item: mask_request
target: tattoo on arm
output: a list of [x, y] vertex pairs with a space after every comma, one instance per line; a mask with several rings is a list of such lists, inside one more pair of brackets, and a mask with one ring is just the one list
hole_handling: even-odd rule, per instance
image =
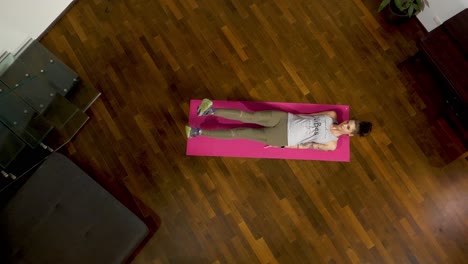
[[323, 149], [322, 146], [322, 144], [316, 143], [311, 143], [310, 148], [316, 150], [324, 151], [328, 151], [327, 149]]
[[291, 146], [291, 148], [304, 149], [323, 150], [326, 150], [321, 147], [321, 144], [315, 143], [300, 143], [295, 146]]

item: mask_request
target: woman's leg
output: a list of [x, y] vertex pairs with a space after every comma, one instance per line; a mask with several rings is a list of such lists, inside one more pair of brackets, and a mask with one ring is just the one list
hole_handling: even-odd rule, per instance
[[[281, 146], [287, 145], [287, 113], [278, 111], [267, 111], [271, 113], [253, 112], [234, 113], [242, 111], [228, 109], [230, 110], [226, 112], [221, 110], [221, 114], [226, 118], [238, 120], [244, 122], [259, 124], [266, 126], [270, 126], [272, 127], [256, 128], [240, 128], [221, 130], [202, 130], [200, 135], [222, 139], [247, 139], [261, 142], [268, 145]], [[222, 109], [216, 109], [216, 116], [218, 111]], [[274, 119], [276, 123], [272, 122]], [[246, 115], [243, 113], [249, 113]], [[259, 113], [263, 113], [260, 116]], [[255, 113], [252, 115], [248, 114]]]
[[264, 111], [249, 112], [235, 109], [230, 109], [216, 108], [213, 115], [229, 119], [234, 120], [240, 121], [244, 123], [248, 123], [257, 124], [266, 127], [273, 127], [277, 125], [282, 119], [287, 118], [287, 114], [286, 112], [270, 110]]
[[286, 116], [287, 119], [287, 114], [286, 112], [270, 110], [264, 111], [249, 112], [236, 109], [218, 108], [213, 108], [213, 101], [205, 98], [201, 102], [197, 109], [197, 116], [203, 116], [214, 115], [229, 119], [240, 121], [246, 123], [251, 123], [260, 125], [266, 127], [272, 127], [278, 124], [279, 121]]

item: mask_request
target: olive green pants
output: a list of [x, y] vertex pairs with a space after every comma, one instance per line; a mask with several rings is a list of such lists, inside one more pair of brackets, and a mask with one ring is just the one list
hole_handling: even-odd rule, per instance
[[202, 135], [205, 136], [222, 139], [248, 139], [274, 146], [283, 146], [287, 145], [287, 125], [288, 113], [280, 111], [272, 111], [274, 110], [265, 111], [249, 112], [232, 109], [220, 109], [216, 108], [214, 115], [228, 119], [240, 121], [244, 123], [248, 123], [257, 124], [263, 126], [262, 128], [239, 128], [219, 130], [202, 130]]

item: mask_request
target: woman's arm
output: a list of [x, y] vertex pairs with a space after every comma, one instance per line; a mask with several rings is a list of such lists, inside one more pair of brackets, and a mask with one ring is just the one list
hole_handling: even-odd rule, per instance
[[336, 149], [337, 143], [336, 141], [332, 141], [325, 144], [313, 143], [304, 143], [292, 146], [285, 146], [285, 148], [300, 149], [311, 149], [325, 151], [332, 151]]
[[324, 115], [328, 116], [335, 120], [337, 120], [337, 116], [336, 112], [332, 110], [333, 111], [325, 111], [316, 113], [304, 114], [305, 115], [311, 116]]

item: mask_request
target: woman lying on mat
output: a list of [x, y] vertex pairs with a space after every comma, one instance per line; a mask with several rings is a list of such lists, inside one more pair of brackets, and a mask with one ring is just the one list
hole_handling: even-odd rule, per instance
[[202, 129], [187, 126], [185, 127], [188, 139], [199, 136], [205, 136], [222, 139], [248, 139], [264, 143], [269, 147], [291, 148], [298, 149], [311, 149], [327, 151], [335, 150], [337, 145], [338, 137], [342, 135], [358, 135], [363, 136], [369, 133], [372, 128], [372, 123], [355, 120], [348, 120], [339, 124], [336, 122], [337, 116], [336, 111], [330, 111], [308, 114], [296, 114], [280, 111], [271, 110], [267, 111], [249, 112], [232, 109], [213, 108], [213, 101], [204, 98], [197, 109], [198, 116], [202, 116], [213, 115], [246, 123], [258, 124], [264, 128], [241, 128], [218, 130], [200, 130]]

